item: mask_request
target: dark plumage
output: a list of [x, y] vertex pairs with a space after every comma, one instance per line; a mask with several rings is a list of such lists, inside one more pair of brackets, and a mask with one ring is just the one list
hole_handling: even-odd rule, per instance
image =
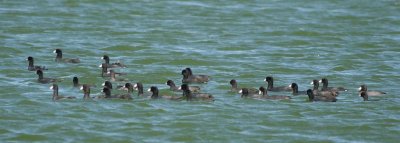
[[346, 91], [348, 90], [342, 87], [328, 87], [328, 80], [327, 78], [323, 78], [318, 82], [320, 82], [324, 85], [323, 86], [321, 90], [322, 91]]
[[196, 100], [197, 100], [214, 101], [214, 97], [210, 94], [204, 93], [193, 93], [189, 90], [189, 86], [187, 84], [183, 84], [182, 83], [181, 88], [183, 91], [183, 97], [186, 98], [187, 101]]
[[311, 84], [313, 84], [314, 85], [313, 90], [313, 94], [317, 96], [338, 96], [339, 94], [339, 92], [337, 91], [320, 91], [318, 90], [319, 86], [319, 81], [314, 79]]
[[104, 55], [102, 58], [105, 62], [107, 68], [116, 68], [121, 67], [122, 68], [126, 68], [126, 65], [123, 64], [118, 61], [119, 62], [113, 63], [110, 64], [110, 59], [108, 55]]
[[242, 88], [242, 89], [237, 92], [240, 93], [241, 93], [241, 98], [255, 98], [259, 97], [258, 93], [250, 93], [248, 89], [246, 88]]
[[58, 85], [56, 84], [54, 84], [49, 88], [53, 90], [52, 100], [54, 101], [62, 99], [74, 99], [77, 97], [69, 96], [62, 96], [58, 94]]
[[41, 70], [37, 70], [36, 73], [38, 76], [38, 82], [44, 84], [50, 83], [53, 82], [59, 82], [63, 80], [51, 78], [45, 78], [43, 75], [43, 71]]
[[139, 96], [146, 97], [151, 95], [147, 92], [144, 92], [144, 88], [142, 83], [140, 82], [138, 82], [132, 86], [138, 91], [138, 95], [136, 96]]
[[382, 96], [386, 94], [385, 92], [379, 91], [370, 91], [368, 90], [366, 84], [365, 86], [364, 84], [360, 86], [359, 91], [360, 93], [364, 91], [369, 96]]
[[182, 78], [182, 83], [207, 83], [209, 80], [209, 76], [207, 75], [194, 75], [191, 69], [189, 68], [185, 68], [187, 69], [182, 70], [183, 80]]
[[310, 83], [313, 85], [313, 90], [319, 90], [319, 81], [315, 79]]
[[298, 91], [298, 85], [296, 83], [292, 83], [290, 86], [292, 89], [292, 94], [295, 95], [307, 95], [307, 92], [305, 91]]
[[26, 60], [28, 61], [28, 70], [31, 71], [43, 70], [47, 70], [48, 69], [44, 67], [46, 66], [36, 66], [34, 65], [34, 61], [33, 57], [29, 56]]
[[113, 81], [128, 81], [128, 79], [118, 78], [116, 78], [116, 72], [113, 71], [115, 70], [109, 70], [107, 74], [110, 74], [110, 78], [111, 76], [110, 80]]
[[99, 98], [104, 98], [113, 99], [111, 98], [118, 99], [124, 99], [131, 100], [132, 98], [130, 94], [129, 93], [127, 94], [119, 94], [111, 95], [111, 89], [110, 89], [106, 87], [105, 86], [102, 90], [102, 92], [106, 95], [102, 96], [99, 96]]
[[[98, 66], [102, 68], [101, 75], [103, 77], [110, 77], [111, 75], [112, 74], [108, 72], [107, 64], [105, 63], [102, 64]], [[114, 72], [115, 76], [119, 76], [126, 75], [126, 73], [124, 73]]]
[[314, 102], [320, 101], [323, 102], [336, 102], [337, 100], [335, 96], [320, 96], [314, 95], [314, 94], [313, 90], [309, 89], [308, 88], [307, 92], [309, 99], [309, 101]]
[[[183, 91], [181, 90], [180, 90], [178, 86], [177, 88], [175, 84], [172, 80], [168, 80], [166, 83], [166, 86], [167, 84], [170, 88], [170, 90], [175, 91]], [[189, 86], [189, 90], [193, 92], [200, 92], [200, 87], [198, 86]]]
[[57, 54], [55, 60], [56, 62], [60, 62], [75, 63], [80, 63], [80, 60], [77, 58], [74, 59], [64, 58], [63, 57], [61, 49], [55, 49], [53, 52]]
[[290, 87], [286, 86], [274, 86], [274, 82], [273, 77], [269, 76], [267, 76], [264, 81], [266, 81], [268, 85], [267, 90], [270, 91], [292, 91], [292, 89]]
[[83, 99], [87, 100], [85, 99], [91, 99], [90, 94], [90, 86], [85, 84], [81, 86], [80, 90], [82, 90], [84, 94]]
[[[78, 77], [73, 77], [73, 86], [75, 87], [79, 87], [83, 85], [79, 83], [79, 81]], [[87, 84], [92, 87], [97, 87], [95, 85], [91, 85]]]
[[[230, 82], [231, 87], [231, 91], [234, 92], [238, 92], [240, 89], [237, 84], [237, 81], [234, 79], [233, 78]], [[252, 94], [258, 94], [259, 92], [259, 90], [254, 88], [247, 88], [249, 93]]]
[[148, 91], [152, 93], [151, 98], [154, 99], [158, 99], [162, 98], [162, 99], [177, 100], [181, 100], [182, 98], [183, 97], [172, 96], [164, 95], [160, 96], [159, 93], [159, 91], [157, 87], [155, 86], [153, 86], [149, 88]]
[[275, 100], [290, 99], [292, 98], [290, 96], [280, 95], [275, 95], [271, 96], [267, 95], [267, 90], [262, 86], [260, 87], [259, 88], [259, 89], [261, 96], [259, 96], [260, 99], [264, 99]]
[[130, 83], [126, 83], [124, 86], [125, 90], [126, 88], [129, 94], [133, 93], [133, 85]]
[[112, 83], [110, 81], [106, 81], [101, 85], [110, 89], [113, 89]]

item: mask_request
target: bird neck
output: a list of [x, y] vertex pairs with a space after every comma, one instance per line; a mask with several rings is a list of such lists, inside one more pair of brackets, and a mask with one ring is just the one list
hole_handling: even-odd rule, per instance
[[159, 97], [158, 92], [159, 91], [153, 91], [153, 93], [151, 97], [152, 98], [154, 99]]
[[34, 61], [33, 60], [29, 60], [29, 67], [34, 67]]

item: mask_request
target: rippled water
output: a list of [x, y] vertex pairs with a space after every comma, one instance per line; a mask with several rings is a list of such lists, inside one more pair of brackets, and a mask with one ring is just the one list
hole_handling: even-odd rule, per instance
[[[12, 1], [2, 0], [0, 4], [0, 93], [0, 141], [95, 142], [123, 141], [146, 142], [359, 142], [397, 142], [400, 138], [399, 74], [400, 48], [400, 2], [395, 0], [358, 0], [346, 1], [332, 0], [318, 1], [310, 0], [288, 1], [272, 0], [238, 1], [223, 0], [187, 1], [165, 1], [151, 0], [141, 1], [75, 0], [53, 1]], [[113, 61], [119, 60], [129, 66], [117, 71], [129, 73], [126, 77], [133, 82], [142, 81], [146, 89], [151, 86], [158, 86], [163, 94], [172, 94], [164, 84], [168, 78], [180, 84], [181, 77], [180, 72], [184, 67], [191, 67], [196, 74], [209, 74], [213, 79], [207, 84], [200, 84], [202, 91], [213, 94], [216, 102], [182, 102], [136, 99], [132, 101], [108, 100], [82, 101], [83, 92], [72, 88], [72, 76], [78, 76], [82, 82], [96, 84], [97, 88], [92, 89], [92, 95], [99, 95], [102, 81], [98, 66], [102, 61], [100, 57], [107, 53]], [[298, 83], [301, 91], [312, 87], [308, 84], [313, 79], [328, 78], [331, 86], [343, 86], [351, 89], [339, 95], [337, 103], [309, 103], [306, 96], [297, 96], [289, 101], [269, 101], [242, 99], [237, 95], [229, 92], [229, 79], [237, 79], [240, 86], [251, 87], [267, 86], [263, 80], [268, 75], [275, 76], [275, 85], [287, 85], [293, 82]], [[59, 85], [61, 94], [75, 96], [79, 99], [52, 102], [50, 85], [36, 83], [36, 73], [26, 71], [27, 65], [25, 58], [33, 55], [36, 65], [46, 65], [49, 69], [44, 76], [65, 79]], [[369, 97], [380, 101], [363, 102], [356, 90], [360, 84], [367, 84], [370, 90], [378, 89], [389, 93], [383, 97]], [[54, 48], [63, 48], [65, 57], [79, 57], [83, 63], [77, 64], [54, 63]], [[274, 94], [291, 94], [283, 92]]]

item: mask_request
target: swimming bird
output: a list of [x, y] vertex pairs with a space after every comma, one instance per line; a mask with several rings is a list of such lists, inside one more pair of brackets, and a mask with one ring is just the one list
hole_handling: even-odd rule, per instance
[[317, 101], [326, 102], [336, 102], [337, 100], [335, 96], [320, 96], [314, 95], [314, 94], [313, 90], [309, 89], [307, 91], [308, 98], [309, 96], [309, 101], [314, 102], [319, 102]]
[[54, 90], [53, 91], [52, 100], [54, 101], [62, 99], [74, 99], [77, 97], [71, 96], [62, 96], [58, 94], [58, 85], [56, 84], [52, 84], [54, 85], [50, 86], [50, 89]]
[[116, 72], [115, 74], [114, 70], [110, 70], [106, 73], [111, 75], [109, 76], [111, 77], [110, 80], [113, 81], [128, 81], [128, 79], [118, 78], [116, 78]]
[[339, 92], [337, 91], [322, 91], [318, 90], [319, 86], [319, 81], [315, 79], [310, 83], [314, 85], [313, 88], [313, 94], [317, 96], [335, 96], [335, 97], [339, 95]]
[[121, 67], [122, 68], [126, 68], [127, 66], [119, 62], [119, 61], [115, 63], [111, 63], [110, 65], [110, 59], [108, 55], [105, 55], [101, 58], [104, 60], [107, 67], [108, 68], [116, 68]]
[[[183, 91], [178, 89], [180, 88], [178, 87], [176, 87], [175, 83], [171, 80], [169, 80], [166, 82], [166, 86], [167, 84], [170, 88], [170, 90], [175, 91]], [[198, 86], [189, 86], [189, 90], [193, 92], [198, 92], [200, 91], [200, 87]]]
[[137, 83], [133, 85], [134, 89], [136, 89], [138, 91], [138, 95], [136, 96], [139, 96], [146, 97], [151, 95], [147, 92], [144, 92], [143, 84], [141, 82], [137, 82]]
[[292, 89], [290, 87], [286, 86], [275, 86], [274, 88], [274, 81], [272, 76], [268, 76], [264, 79], [265, 83], [266, 81], [268, 85], [267, 90], [270, 91], [292, 91]]
[[326, 78], [322, 78], [319, 82], [323, 84], [323, 86], [321, 90], [322, 91], [346, 91], [348, 90], [343, 87], [328, 87], [328, 79]]
[[91, 99], [90, 94], [90, 86], [85, 84], [83, 84], [80, 89], [81, 90], [83, 91], [84, 95], [83, 99], [88, 100], [86, 99]]
[[56, 58], [55, 59], [56, 62], [60, 62], [75, 63], [80, 63], [80, 60], [77, 58], [74, 59], [64, 58], [63, 57], [61, 49], [55, 49], [53, 52], [57, 54]]
[[152, 93], [151, 98], [152, 99], [158, 99], [162, 98], [163, 99], [176, 100], [180, 100], [183, 98], [181, 97], [174, 96], [164, 95], [160, 96], [159, 93], [159, 91], [157, 87], [156, 86], [152, 86], [147, 90]]
[[28, 62], [28, 70], [31, 71], [43, 70], [47, 70], [48, 69], [44, 66], [35, 66], [34, 63], [34, 58], [30, 56], [26, 59]]
[[307, 92], [305, 91], [298, 91], [298, 87], [297, 83], [293, 83], [289, 86], [292, 88], [292, 94], [295, 95], [307, 95]]
[[361, 91], [360, 93], [360, 97], [364, 98], [363, 99], [363, 101], [380, 101], [376, 99], [371, 100], [367, 97], [369, 97], [368, 92], [364, 91]]
[[276, 100], [291, 99], [291, 97], [290, 96], [280, 95], [270, 95], [272, 96], [267, 95], [267, 89], [266, 89], [262, 86], [260, 87], [259, 88], [259, 94], [262, 95], [257, 98], [263, 99]]
[[[237, 81], [235, 79], [231, 79], [233, 80], [230, 80], [231, 90], [233, 92], [238, 92], [240, 89], [237, 84]], [[259, 92], [259, 90], [254, 88], [247, 88], [249, 93], [254, 94], [258, 94]]]
[[186, 84], [182, 84], [181, 87], [182, 91], [183, 89], [183, 94], [182, 94], [184, 98], [186, 98], [187, 101], [197, 100], [210, 101], [214, 101], [214, 97], [210, 94], [206, 93], [193, 93], [189, 90], [189, 86]]
[[259, 94], [257, 93], [250, 93], [248, 89], [246, 88], [243, 88], [237, 92], [240, 93], [241, 93], [241, 98], [258, 98], [259, 96]]
[[[102, 64], [98, 66], [102, 68], [101, 74], [101, 77], [110, 77], [111, 75], [108, 71], [107, 64], [105, 63]], [[126, 73], [114, 72], [115, 76], [119, 76], [126, 75]]]
[[366, 85], [364, 84], [360, 86], [358, 90], [359, 90], [360, 95], [362, 94], [360, 93], [364, 91], [368, 93], [366, 94], [369, 96], [382, 96], [386, 94], [385, 92], [379, 91], [370, 91], [368, 90]]
[[45, 78], [43, 75], [43, 71], [39, 69], [39, 70], [36, 71], [36, 73], [38, 76], [38, 82], [44, 84], [50, 83], [53, 82], [60, 82], [63, 80], [51, 78]]
[[[84, 84], [80, 84], [79, 81], [78, 77], [74, 76], [76, 77], [73, 77], [73, 86], [76, 87], [80, 87]], [[95, 85], [91, 85], [87, 84], [92, 87], [97, 87]]]
[[106, 98], [113, 99], [111, 98], [120, 99], [124, 99], [131, 100], [132, 98], [130, 94], [129, 93], [127, 94], [119, 94], [111, 95], [111, 90], [109, 88], [105, 87], [102, 89], [102, 92], [106, 95], [104, 96], [100, 96], [100, 98]]
[[183, 76], [182, 83], [207, 83], [209, 80], [210, 79], [208, 75], [194, 75], [191, 69], [189, 68], [187, 68], [181, 71], [183, 72], [181, 73]]

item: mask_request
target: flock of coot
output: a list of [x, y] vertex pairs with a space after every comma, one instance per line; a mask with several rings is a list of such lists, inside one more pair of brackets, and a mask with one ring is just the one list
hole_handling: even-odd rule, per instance
[[[154, 99], [183, 100], [191, 101], [193, 100], [214, 101], [214, 97], [210, 94], [206, 93], [201, 93], [199, 86], [189, 86], [190, 83], [207, 83], [211, 78], [207, 75], [195, 75], [190, 68], [186, 68], [181, 71], [182, 77], [182, 85], [177, 87], [173, 80], [169, 80], [165, 83], [170, 87], [171, 92], [172, 91], [180, 93], [176, 95], [159, 95], [159, 89], [155, 86], [151, 86], [146, 93], [143, 89], [143, 84], [139, 82], [134, 84], [130, 83], [128, 79], [119, 78], [127, 73], [119, 73], [113, 70], [115, 68], [126, 68], [127, 66], [119, 62], [111, 63], [109, 56], [105, 55], [102, 58], [105, 62], [100, 65], [101, 69], [101, 77], [110, 79], [104, 82], [102, 89], [103, 95], [92, 97], [90, 95], [91, 88], [95, 88], [95, 85], [84, 84], [80, 84], [77, 77], [73, 77], [73, 86], [83, 90], [84, 99], [100, 98], [109, 99], [123, 99], [132, 100], [134, 90], [138, 91], [136, 96]], [[288, 86], [274, 86], [274, 82], [273, 77], [267, 76], [264, 81], [268, 84], [267, 88], [262, 86], [258, 88], [239, 88], [237, 82], [234, 78], [229, 82], [231, 86], [231, 91], [241, 94], [241, 98], [249, 98], [271, 100], [289, 100], [294, 96], [303, 95], [308, 95], [310, 101], [337, 102], [336, 98], [339, 94], [339, 92], [344, 92], [348, 90], [342, 87], [328, 87], [328, 78], [323, 78], [320, 80], [314, 80], [310, 83], [313, 85], [313, 89], [309, 89], [306, 91], [299, 91], [297, 83], [293, 83]], [[29, 62], [28, 67], [28, 71], [35, 71], [38, 76], [38, 82], [44, 84], [54, 83], [49, 88], [53, 90], [53, 100], [68, 99], [77, 98], [73, 96], [63, 96], [59, 95], [57, 82], [61, 82], [63, 80], [44, 77], [43, 71], [48, 70], [45, 66], [34, 66], [34, 57], [28, 57], [27, 60]], [[368, 96], [380, 96], [386, 94], [385, 92], [377, 91], [368, 91], [366, 85], [361, 85], [359, 89], [359, 95], [366, 101], [368, 101]], [[75, 63], [80, 63], [79, 58], [63, 58], [61, 49], [57, 49], [53, 52], [57, 54], [55, 60], [56, 62]], [[293, 96], [282, 95], [268, 95], [269, 91], [274, 92], [291, 91]], [[113, 89], [121, 90], [125, 90], [126, 93], [122, 94], [112, 94]], [[123, 86], [112, 87], [112, 82], [124, 82]], [[320, 83], [322, 83], [322, 88], [318, 88]]]

